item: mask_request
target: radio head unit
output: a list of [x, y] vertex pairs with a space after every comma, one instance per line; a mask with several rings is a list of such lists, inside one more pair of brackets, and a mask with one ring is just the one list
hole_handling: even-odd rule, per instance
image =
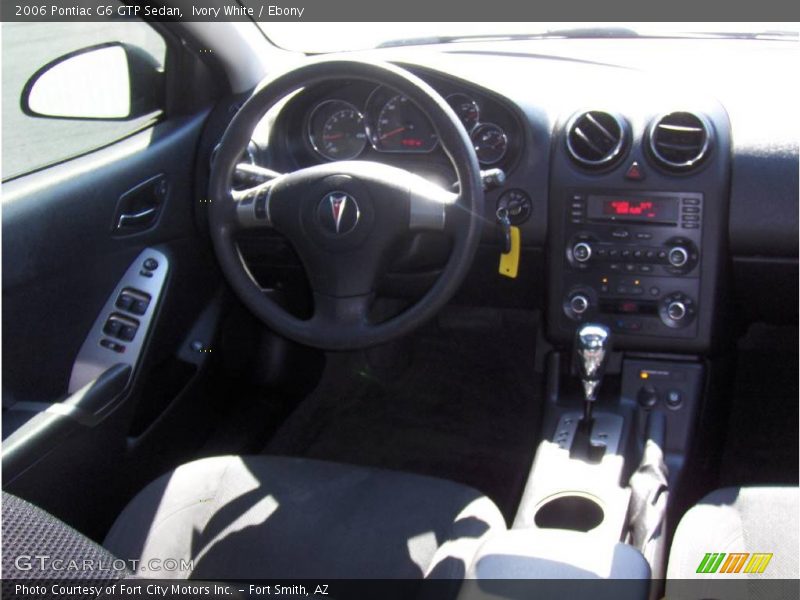
[[555, 269], [559, 276], [554, 283], [552, 313], [561, 330], [567, 330], [581, 322], [589, 320], [601, 322], [617, 332], [633, 335], [691, 338], [696, 336], [700, 269], [702, 251], [703, 194], [690, 192], [630, 192], [571, 190], [568, 194], [562, 223], [564, 235]]

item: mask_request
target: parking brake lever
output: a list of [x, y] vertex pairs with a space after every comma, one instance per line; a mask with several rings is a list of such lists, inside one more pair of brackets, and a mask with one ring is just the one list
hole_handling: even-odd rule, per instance
[[663, 413], [653, 410], [648, 416], [646, 437], [641, 461], [637, 469], [630, 478], [631, 498], [629, 508], [628, 521], [630, 529], [631, 545], [639, 549], [650, 564], [654, 579], [663, 576], [659, 571], [663, 562], [663, 555], [665, 550], [666, 512], [669, 493], [668, 474], [663, 451], [666, 433], [666, 419]]

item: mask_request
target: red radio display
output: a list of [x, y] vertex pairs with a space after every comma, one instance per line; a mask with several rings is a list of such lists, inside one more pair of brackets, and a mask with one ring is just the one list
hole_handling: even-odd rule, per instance
[[677, 223], [679, 206], [677, 197], [628, 197], [589, 195], [588, 200], [588, 218], [598, 220], [627, 221], [645, 221], [666, 224]]
[[648, 218], [656, 218], [658, 215], [654, 202], [649, 200], [608, 200], [604, 202], [603, 210], [603, 214], [609, 215], [626, 216], [634, 216]]

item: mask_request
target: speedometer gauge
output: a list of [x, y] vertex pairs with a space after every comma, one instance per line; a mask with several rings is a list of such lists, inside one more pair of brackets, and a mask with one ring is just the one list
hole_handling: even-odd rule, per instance
[[374, 143], [377, 150], [389, 152], [429, 152], [434, 149], [439, 139], [425, 114], [404, 95], [396, 95], [385, 103], [377, 118]]
[[321, 103], [314, 110], [309, 122], [309, 135], [312, 146], [321, 155], [330, 160], [347, 160], [352, 159], [360, 155], [366, 145], [367, 139], [363, 117], [357, 109], [348, 103], [341, 101], [335, 100]]

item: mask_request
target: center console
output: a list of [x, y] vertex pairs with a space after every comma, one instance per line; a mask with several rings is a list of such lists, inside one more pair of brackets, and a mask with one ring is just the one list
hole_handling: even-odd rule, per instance
[[703, 194], [688, 192], [613, 192], [573, 189], [564, 197], [564, 243], [561, 249], [561, 309], [552, 316], [560, 321], [560, 329], [568, 329], [576, 323], [587, 320], [603, 323], [617, 333], [674, 338], [694, 338], [697, 334], [697, 321], [702, 241]]
[[[592, 110], [574, 123], [568, 121], [562, 130], [564, 144], [556, 143], [552, 154], [549, 193], [548, 233], [547, 336], [559, 346], [569, 343], [578, 325], [587, 321], [607, 326], [615, 336], [615, 349], [697, 354], [710, 351], [722, 290], [725, 249], [727, 241], [730, 132], [726, 113], [712, 101], [697, 101], [696, 110], [657, 117], [642, 111], [642, 105], [629, 107], [625, 116]], [[621, 135], [619, 142], [599, 163], [585, 160], [586, 152], [602, 149], [598, 144], [609, 134]], [[655, 105], [663, 100], [651, 98], [647, 101]], [[592, 145], [575, 147], [582, 140]], [[678, 157], [693, 159], [678, 163]]]
[[[634, 582], [664, 577], [669, 497], [679, 487], [701, 407], [707, 361], [722, 307], [728, 215], [730, 129], [726, 113], [712, 100], [693, 100], [695, 112], [669, 112], [657, 117], [659, 109], [673, 110], [667, 95], [629, 89], [631, 95], [647, 96], [648, 102], [629, 102], [624, 114], [595, 110], [580, 112], [565, 121], [552, 145], [547, 220], [546, 393], [541, 436], [511, 532], [482, 550], [471, 569], [478, 582], [495, 577], [627, 577]], [[657, 582], [615, 597], [645, 598], [660, 591]], [[577, 550], [591, 547], [610, 561], [600, 567]], [[587, 589], [570, 597], [597, 597]], [[563, 547], [573, 552], [552, 560]], [[537, 540], [546, 540], [547, 548], [539, 548]]]

